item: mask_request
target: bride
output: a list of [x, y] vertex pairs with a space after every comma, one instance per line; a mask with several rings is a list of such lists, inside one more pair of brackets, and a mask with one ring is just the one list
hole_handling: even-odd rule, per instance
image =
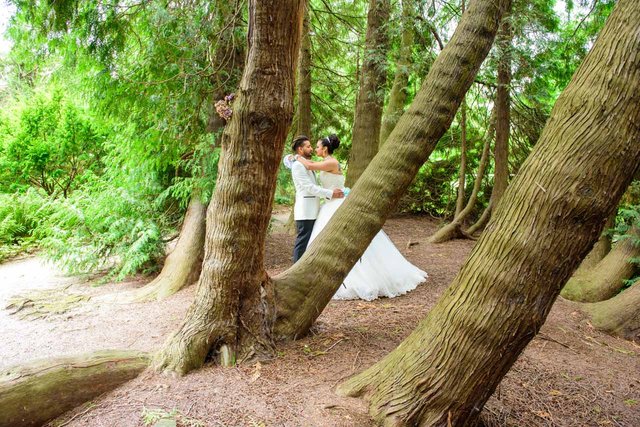
[[[405, 259], [382, 229], [374, 238], [360, 259], [352, 269], [334, 296], [333, 299], [361, 299], [370, 301], [380, 297], [394, 297], [412, 290], [427, 277], [426, 273], [415, 266]], [[318, 140], [315, 151], [324, 160], [317, 162], [310, 161], [301, 156], [296, 156], [296, 160], [303, 164], [309, 170], [320, 171], [319, 177], [322, 187], [329, 189], [344, 188], [344, 178], [340, 164], [332, 155], [334, 151], [339, 146], [340, 142], [337, 136], [333, 135]], [[309, 244], [314, 240], [344, 200], [341, 198], [328, 201], [322, 205], [314, 225]]]

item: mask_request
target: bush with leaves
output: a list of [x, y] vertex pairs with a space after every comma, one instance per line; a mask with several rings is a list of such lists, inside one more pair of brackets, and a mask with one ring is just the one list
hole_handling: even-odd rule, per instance
[[105, 135], [96, 124], [96, 120], [87, 116], [74, 102], [63, 97], [60, 91], [54, 89], [52, 94], [36, 94], [23, 105], [17, 105], [13, 107], [16, 117], [4, 119], [4, 130], [1, 134], [0, 169], [4, 170], [1, 176], [0, 188], [6, 191], [22, 190], [29, 186], [39, 188], [51, 196], [66, 196], [81, 183], [84, 173], [99, 173], [102, 167], [103, 146]]
[[87, 273], [98, 270], [108, 270], [108, 277], [120, 280], [139, 272], [147, 273], [155, 270], [164, 254], [165, 244], [163, 237], [173, 232], [170, 222], [159, 207], [154, 202], [157, 197], [158, 189], [151, 186], [132, 186], [128, 188], [112, 181], [97, 180], [85, 188], [77, 191], [69, 198], [54, 200], [55, 210], [43, 225], [44, 238], [42, 244], [49, 258], [64, 266], [72, 273]]
[[29, 189], [25, 192], [13, 194], [0, 194], [0, 262], [35, 246], [40, 235], [40, 228], [42, 224], [53, 212], [53, 207], [50, 203], [49, 198], [36, 189]]

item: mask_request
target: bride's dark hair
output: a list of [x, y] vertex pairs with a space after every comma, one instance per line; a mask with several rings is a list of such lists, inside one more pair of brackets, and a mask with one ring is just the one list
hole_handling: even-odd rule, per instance
[[328, 153], [331, 154], [335, 151], [334, 150], [338, 148], [340, 144], [340, 141], [336, 134], [332, 134], [327, 137], [325, 137], [320, 140], [322, 145], [328, 149]]

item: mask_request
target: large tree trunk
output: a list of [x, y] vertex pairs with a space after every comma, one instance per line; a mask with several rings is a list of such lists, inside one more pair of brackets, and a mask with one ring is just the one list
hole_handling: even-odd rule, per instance
[[464, 208], [453, 220], [452, 222], [439, 229], [436, 233], [430, 237], [429, 241], [432, 243], [441, 243], [466, 234], [461, 230], [464, 222], [472, 212], [477, 200], [477, 195], [480, 189], [485, 170], [488, 163], [491, 138], [487, 138], [484, 143], [483, 151], [481, 157], [471, 196], [468, 202]]
[[356, 101], [354, 124], [352, 138], [352, 143], [346, 178], [346, 186], [352, 187], [378, 151], [384, 95], [383, 90], [386, 80], [386, 56], [388, 48], [388, 33], [387, 29], [390, 13], [390, 0], [369, 0], [369, 10], [367, 20], [367, 30], [365, 44], [364, 60], [359, 81], [359, 91]]
[[[182, 225], [179, 239], [175, 248], [168, 256], [161, 271], [154, 280], [130, 295], [121, 296], [117, 299], [129, 302], [132, 301], [161, 300], [173, 294], [183, 288], [195, 282], [200, 275], [204, 253], [204, 243], [206, 208], [201, 199], [200, 189], [194, 189]], [[210, 79], [210, 84], [216, 89], [212, 96], [214, 102], [221, 99], [235, 88], [242, 68], [244, 57], [244, 50], [234, 34], [237, 30], [237, 19], [232, 19], [236, 8], [224, 2], [218, 2], [218, 19], [215, 24], [221, 29], [220, 38], [217, 42], [212, 68], [218, 70]], [[225, 121], [213, 110], [209, 117], [206, 129], [208, 133], [215, 134], [221, 131], [225, 125]], [[232, 25], [228, 25], [231, 19]]]
[[297, 91], [298, 103], [297, 113], [296, 134], [311, 137], [311, 45], [309, 15], [309, 5], [305, 3], [305, 10], [301, 38], [298, 71], [298, 87]]
[[636, 283], [612, 298], [601, 302], [583, 304], [579, 307], [589, 315], [591, 324], [597, 329], [607, 333], [631, 340], [640, 341], [640, 282]]
[[248, 54], [232, 118], [224, 131], [217, 186], [208, 210], [204, 261], [195, 299], [178, 331], [171, 336], [154, 359], [154, 369], [185, 373], [202, 365], [210, 352], [217, 354], [222, 365], [229, 365], [253, 355], [271, 351], [271, 326], [275, 317], [272, 287], [264, 268], [264, 243], [270, 218], [278, 167], [293, 114], [294, 80], [303, 14], [302, 0], [268, 1], [250, 0]]
[[474, 80], [478, 69], [489, 50], [498, 27], [501, 11], [507, 1], [479, 0], [472, 3], [462, 19], [451, 40], [435, 61], [413, 103], [401, 118], [381, 150], [363, 174], [345, 201], [332, 218], [329, 226], [324, 229], [298, 262], [292, 267], [275, 278], [278, 307], [277, 335], [281, 337], [295, 337], [305, 334], [327, 304], [350, 270], [366, 249], [402, 196], [450, 124], [464, 95]]
[[589, 270], [582, 270], [573, 275], [562, 290], [561, 296], [572, 301], [583, 302], [597, 302], [606, 300], [612, 297], [622, 288], [624, 280], [630, 279], [638, 268], [629, 259], [640, 256], [640, 248], [634, 240], [640, 238], [640, 228], [634, 226], [629, 232], [630, 237], [623, 240], [616, 245], [596, 266]]
[[404, 111], [405, 104], [407, 100], [407, 95], [408, 83], [412, 61], [412, 52], [414, 41], [415, 0], [402, 0], [402, 27], [401, 44], [395, 72], [393, 84], [390, 92], [389, 99], [381, 124], [380, 138], [379, 143], [383, 145], [397, 123]]
[[134, 378], [148, 366], [149, 361], [146, 353], [117, 351], [103, 351], [79, 356], [36, 361], [25, 365], [13, 367], [0, 372], [0, 427], [31, 426], [40, 426], [74, 408]]
[[161, 272], [153, 281], [141, 288], [133, 294], [132, 301], [143, 301], [155, 299], [160, 300], [169, 296], [196, 281], [200, 274], [204, 252], [205, 220], [206, 206], [200, 199], [200, 194], [194, 194], [191, 199], [184, 219], [178, 241], [174, 249], [168, 256]]
[[370, 412], [379, 423], [390, 426], [413, 425], [429, 426], [468, 425], [475, 421], [484, 404], [521, 352], [540, 329], [563, 284], [592, 246], [640, 164], [640, 80], [640, 3], [635, 0], [620, 0], [591, 51], [558, 101], [538, 143], [495, 210], [494, 216], [458, 275], [443, 296], [411, 335], [383, 360], [339, 386], [341, 395], [366, 396], [370, 401]]

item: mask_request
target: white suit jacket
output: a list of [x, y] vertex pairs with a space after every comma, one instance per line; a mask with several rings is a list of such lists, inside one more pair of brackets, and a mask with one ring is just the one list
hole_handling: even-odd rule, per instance
[[320, 204], [320, 198], [332, 199], [333, 194], [332, 190], [323, 188], [317, 184], [315, 175], [312, 170], [308, 170], [299, 162], [295, 161], [292, 165], [292, 176], [296, 192], [294, 210], [294, 220], [313, 220], [317, 218]]

